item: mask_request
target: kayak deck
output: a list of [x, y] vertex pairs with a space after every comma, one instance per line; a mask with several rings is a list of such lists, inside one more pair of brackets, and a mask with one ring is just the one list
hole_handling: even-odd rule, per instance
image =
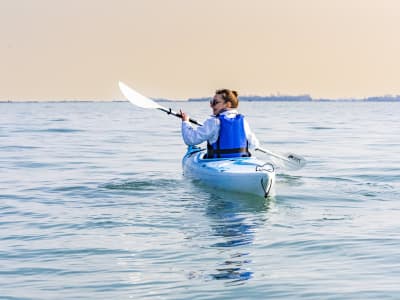
[[203, 183], [209, 186], [229, 191], [256, 195], [264, 197], [274, 196], [275, 174], [274, 166], [270, 163], [259, 160], [254, 157], [223, 158], [211, 159], [203, 159], [206, 153], [206, 149], [193, 148], [189, 148], [182, 161], [184, 176], [189, 178], [198, 180]]

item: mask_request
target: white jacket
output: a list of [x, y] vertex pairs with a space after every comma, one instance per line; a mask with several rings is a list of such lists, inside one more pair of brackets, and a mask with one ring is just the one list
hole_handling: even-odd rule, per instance
[[[189, 121], [182, 122], [181, 132], [185, 144], [190, 145], [197, 145], [207, 141], [211, 144], [215, 143], [217, 140], [219, 135], [220, 121], [214, 114], [206, 120], [203, 125], [198, 127], [194, 128]], [[259, 147], [259, 142], [255, 135], [251, 130], [249, 125], [244, 118], [244, 128], [247, 140], [249, 144], [249, 149], [253, 150]], [[235, 109], [230, 109], [220, 114], [225, 115], [229, 118], [234, 118], [239, 112]]]

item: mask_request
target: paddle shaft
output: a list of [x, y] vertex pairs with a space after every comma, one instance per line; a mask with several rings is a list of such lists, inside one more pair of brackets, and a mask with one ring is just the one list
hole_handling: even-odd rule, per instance
[[257, 148], [255, 149], [266, 154], [268, 154], [275, 157], [285, 161], [289, 161], [287, 162], [291, 161], [287, 158], [278, 154], [272, 152], [266, 149], [261, 148]]
[[[182, 119], [182, 115], [179, 113], [174, 112], [170, 107], [169, 109], [162, 107], [158, 107], [158, 109], [170, 115], [173, 115], [177, 117]], [[189, 118], [189, 122], [190, 122], [197, 125], [202, 126], [202, 124], [197, 121], [193, 119]]]

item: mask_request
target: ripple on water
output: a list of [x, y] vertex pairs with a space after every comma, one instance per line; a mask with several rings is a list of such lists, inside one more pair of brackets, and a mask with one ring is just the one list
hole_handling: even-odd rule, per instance
[[108, 183], [101, 185], [102, 188], [111, 190], [132, 191], [159, 191], [160, 189], [167, 190], [171, 190], [175, 188], [181, 181], [176, 180], [160, 178], [154, 179], [149, 179], [127, 180], [128, 181], [116, 182]]

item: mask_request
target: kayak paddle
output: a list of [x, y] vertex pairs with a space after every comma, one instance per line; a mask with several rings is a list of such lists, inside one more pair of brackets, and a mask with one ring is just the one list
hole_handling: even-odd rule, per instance
[[[170, 108], [165, 108], [149, 98], [135, 91], [121, 81], [119, 83], [119, 87], [122, 93], [129, 101], [131, 103], [136, 106], [147, 109], [158, 109], [166, 113], [174, 116], [180, 118], [182, 118], [181, 114], [175, 112]], [[261, 148], [257, 148], [256, 150], [270, 155], [281, 160], [284, 166], [289, 169], [296, 170], [302, 168], [306, 164], [306, 160], [300, 156], [291, 153], [283, 155], [276, 154], [269, 150]], [[201, 126], [203, 125], [199, 122], [193, 119], [189, 119], [190, 122], [197, 125]]]
[[259, 148], [254, 149], [256, 150], [272, 156], [279, 159], [285, 168], [293, 170], [297, 170], [305, 166], [306, 162], [306, 160], [302, 157], [296, 154], [291, 153], [283, 154], [284, 155], [277, 154], [269, 150], [265, 149], [259, 147]]
[[[122, 82], [119, 82], [119, 87], [122, 93], [129, 101], [131, 103], [136, 106], [147, 109], [150, 108], [154, 109], [158, 109], [168, 114], [174, 115], [175, 116], [179, 118], [182, 118], [181, 114], [175, 112], [170, 108], [165, 108], [149, 98], [146, 97], [135, 91], [128, 86]], [[189, 121], [194, 124], [201, 126], [202, 124], [195, 120], [189, 118]]]

